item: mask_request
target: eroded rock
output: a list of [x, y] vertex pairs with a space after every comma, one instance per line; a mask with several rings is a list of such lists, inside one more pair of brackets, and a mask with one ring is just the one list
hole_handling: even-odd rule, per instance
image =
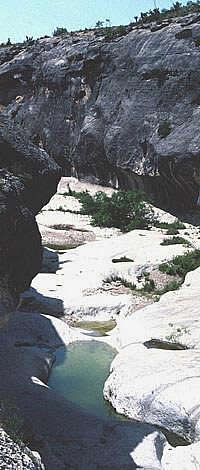
[[0, 103], [9, 114], [13, 120], [23, 126], [34, 143], [55, 157], [68, 174], [88, 178], [94, 182], [143, 189], [154, 196], [156, 202], [167, 206], [190, 207], [196, 204], [199, 186], [194, 177], [194, 170], [199, 174], [199, 78], [198, 73], [200, 57], [196, 40], [199, 36], [199, 14], [158, 25], [143, 25], [143, 30], [136, 27], [125, 28], [124, 36], [107, 40], [102, 32], [90, 31], [68, 34], [63, 37], [44, 38], [19, 46], [14, 45], [0, 50]]
[[200, 425], [199, 418], [200, 404], [198, 392], [199, 384], [199, 362], [200, 358], [199, 341], [199, 282], [200, 268], [187, 274], [184, 284], [179, 290], [165, 294], [161, 297], [160, 301], [136, 312], [130, 317], [120, 322], [112, 334], [119, 349], [119, 353], [112, 363], [110, 376], [106, 382], [104, 390], [104, 397], [111, 402], [117, 411], [134, 419], [158, 425], [190, 442], [198, 441], [200, 437]]

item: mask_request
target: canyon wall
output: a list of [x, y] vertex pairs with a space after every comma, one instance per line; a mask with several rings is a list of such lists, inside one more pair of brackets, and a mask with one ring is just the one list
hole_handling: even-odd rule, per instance
[[200, 94], [199, 90], [200, 78], [200, 50], [199, 46], [200, 30], [199, 16], [191, 15], [160, 25], [139, 25], [127, 27], [124, 36], [112, 38], [105, 37], [105, 30], [93, 30], [66, 34], [59, 37], [47, 37], [21, 44], [0, 48], [0, 109], [8, 114], [11, 120], [25, 129], [30, 140], [40, 148], [44, 149], [62, 166], [64, 175], [71, 175], [88, 178], [92, 181], [122, 187], [141, 188], [153, 196], [155, 202], [165, 207], [192, 207], [196, 205], [199, 190], [200, 142], [199, 117], [200, 113]]

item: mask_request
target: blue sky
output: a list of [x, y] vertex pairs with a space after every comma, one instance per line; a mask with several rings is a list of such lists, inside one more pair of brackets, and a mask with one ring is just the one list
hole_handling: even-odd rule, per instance
[[97, 20], [103, 20], [107, 18], [111, 20], [112, 25], [119, 24], [128, 24], [132, 19], [136, 15], [142, 11], [146, 11], [154, 7], [154, 2], [156, 1], [157, 6], [161, 8], [168, 7], [172, 4], [172, 0], [77, 0], [8, 0], [0, 0], [0, 42], [5, 42], [9, 36], [12, 42], [23, 41], [26, 35], [36, 38], [46, 34], [51, 35], [54, 29], [58, 26], [65, 26], [69, 31], [86, 27], [93, 27]]

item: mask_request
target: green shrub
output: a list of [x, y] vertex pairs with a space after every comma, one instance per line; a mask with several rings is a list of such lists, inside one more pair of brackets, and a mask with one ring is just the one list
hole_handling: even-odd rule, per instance
[[186, 274], [190, 271], [192, 271], [200, 266], [200, 250], [196, 249], [190, 252], [189, 252], [184, 255], [179, 255], [173, 258], [170, 262], [159, 265], [159, 269], [160, 271], [170, 275], [178, 275], [184, 279]]
[[136, 229], [148, 229], [155, 221], [153, 210], [145, 203], [143, 194], [138, 192], [130, 191], [119, 191], [114, 193], [110, 198], [103, 192], [97, 192], [93, 197], [87, 192], [79, 193], [75, 194], [77, 198], [82, 205], [81, 212], [83, 214], [91, 215], [93, 225], [103, 227], [115, 227], [120, 229], [125, 232]]
[[163, 263], [159, 265], [159, 268], [160, 272], [165, 273], [169, 275], [175, 275], [177, 274], [176, 269], [172, 262], [167, 262], [169, 263]]
[[[156, 222], [156, 224], [155, 224], [157, 228], [166, 229], [168, 230], [167, 234], [170, 235], [176, 235], [178, 232], [178, 230], [184, 229], [186, 228], [184, 224], [177, 219], [173, 222], [172, 223], [162, 222]], [[174, 233], [175, 232], [177, 233]]]
[[68, 33], [67, 29], [64, 27], [58, 27], [53, 31], [53, 35], [54, 37], [56, 36], [60, 36], [65, 34]]
[[169, 245], [180, 244], [181, 244], [189, 246], [191, 245], [190, 242], [182, 237], [178, 236], [174, 236], [171, 238], [167, 238], [163, 239], [163, 241], [159, 244], [163, 246]]
[[168, 235], [178, 235], [179, 231], [180, 230], [176, 230], [178, 229], [171, 227], [173, 228], [169, 228], [166, 233]]

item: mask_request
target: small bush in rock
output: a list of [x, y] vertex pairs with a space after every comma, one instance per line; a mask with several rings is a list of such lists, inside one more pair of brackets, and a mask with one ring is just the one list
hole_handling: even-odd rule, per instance
[[61, 36], [67, 33], [68, 32], [66, 28], [64, 27], [58, 27], [53, 31], [53, 35], [54, 37], [59, 36]]
[[166, 235], [177, 235], [179, 230], [184, 229], [186, 228], [184, 224], [177, 219], [177, 220], [171, 223], [161, 222], [156, 222], [156, 227], [162, 229], [167, 229]]
[[159, 269], [160, 271], [170, 275], [177, 275], [183, 278], [184, 279], [186, 274], [191, 271], [192, 271], [200, 266], [200, 250], [196, 249], [190, 252], [189, 252], [184, 255], [183, 256], [179, 255], [173, 258], [170, 262], [159, 265]]
[[166, 238], [159, 244], [163, 246], [178, 244], [181, 244], [189, 246], [191, 245], [190, 242], [182, 237], [178, 236], [174, 236], [171, 238]]

